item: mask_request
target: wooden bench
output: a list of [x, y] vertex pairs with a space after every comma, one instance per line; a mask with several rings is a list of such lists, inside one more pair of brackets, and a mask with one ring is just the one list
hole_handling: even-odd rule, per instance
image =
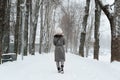
[[2, 63], [10, 61], [14, 61], [18, 58], [17, 57], [15, 53], [5, 53], [7, 54], [2, 54], [2, 58], [1, 59]]

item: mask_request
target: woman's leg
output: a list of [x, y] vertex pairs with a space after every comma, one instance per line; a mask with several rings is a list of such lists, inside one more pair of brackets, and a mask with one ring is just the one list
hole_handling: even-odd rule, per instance
[[64, 61], [61, 61], [61, 66], [63, 69], [64, 65]]
[[56, 64], [58, 72], [60, 72], [60, 62], [56, 62]]
[[61, 72], [64, 73], [64, 61], [61, 61]]

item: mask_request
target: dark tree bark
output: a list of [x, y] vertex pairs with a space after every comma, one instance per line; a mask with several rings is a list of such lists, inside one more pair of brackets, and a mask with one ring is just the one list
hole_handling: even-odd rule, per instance
[[87, 21], [89, 14], [89, 12], [90, 0], [86, 0], [85, 13], [84, 18], [83, 16], [83, 21], [82, 25], [83, 29], [83, 32], [81, 32], [80, 42], [79, 51], [79, 55], [83, 57], [84, 57], [84, 47], [86, 34]]
[[2, 45], [3, 33], [3, 29], [5, 25], [5, 16], [6, 4], [6, 0], [0, 0], [0, 65], [1, 63], [1, 56], [3, 52], [2, 49]]
[[23, 52], [24, 56], [27, 56], [28, 44], [28, 26], [29, 18], [29, 14], [30, 10], [29, 12], [30, 8], [29, 10], [30, 6], [30, 0], [26, 0], [26, 10], [25, 17], [25, 21], [24, 34], [24, 52], [23, 50], [24, 54]]
[[98, 61], [99, 57], [99, 31], [100, 23], [101, 9], [99, 5], [98, 4], [97, 0], [95, 0], [95, 28], [94, 32], [95, 30], [94, 35], [95, 40], [94, 45], [94, 59], [97, 59]]
[[10, 6], [9, 0], [6, 0], [5, 9], [5, 20], [4, 18], [5, 22], [4, 20], [5, 24], [3, 28], [3, 37], [2, 42], [3, 50], [2, 48], [3, 52], [3, 53], [7, 54], [5, 53], [8, 53], [9, 49], [9, 38], [10, 24], [10, 8], [9, 4]]
[[116, 61], [114, 60], [119, 61], [120, 61], [120, 0], [115, 0], [115, 5], [114, 3], [115, 8], [114, 6], [115, 10], [114, 17], [115, 21], [114, 19], [115, 22], [113, 23], [115, 24], [114, 28], [114, 32], [111, 34], [113, 34], [112, 39], [112, 43], [111, 56], [111, 61]]
[[14, 37], [15, 35], [14, 46], [14, 53], [16, 53], [16, 56], [19, 52], [19, 43], [20, 45], [19, 40], [19, 36], [20, 24], [20, 1], [22, 0], [17, 0], [17, 11], [16, 22], [15, 29], [15, 33]]
[[[116, 16], [117, 15], [113, 14], [110, 13], [108, 7], [109, 9], [109, 5], [105, 5], [105, 7], [102, 2], [100, 1], [102, 0], [98, 0], [98, 2], [101, 8], [104, 12], [108, 19], [110, 23], [111, 31], [111, 62], [117, 60], [115, 61], [120, 61], [120, 40], [119, 36], [116, 36], [116, 18], [115, 20]], [[115, 0], [118, 1], [120, 0]], [[117, 3], [116, 1], [115, 3]]]

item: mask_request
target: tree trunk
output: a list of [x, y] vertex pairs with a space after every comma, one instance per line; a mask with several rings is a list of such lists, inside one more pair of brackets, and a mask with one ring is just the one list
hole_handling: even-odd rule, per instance
[[49, 36], [50, 38], [49, 34], [50, 30], [49, 32], [50, 24], [50, 20], [49, 22], [50, 16], [49, 17], [50, 11], [50, 1], [47, 1], [46, 9], [45, 14], [45, 24], [46, 22], [45, 26], [46, 24], [45, 36], [44, 35], [45, 39], [44, 48], [44, 52], [47, 53], [49, 52]]
[[97, 0], [95, 0], [95, 9], [96, 7], [95, 12], [95, 25], [94, 36], [95, 40], [94, 45], [94, 59], [100, 60], [99, 59], [99, 46], [100, 48], [99, 43], [99, 32], [100, 22], [101, 10], [99, 5], [98, 4]]
[[43, 1], [45, 0], [42, 0], [41, 5], [41, 9], [40, 13], [41, 17], [40, 15], [41, 23], [41, 24], [40, 28], [41, 26], [40, 31], [40, 43], [39, 52], [41, 55], [43, 48], [43, 29], [44, 31], [43, 22]]
[[87, 21], [89, 14], [89, 10], [90, 0], [86, 0], [85, 12], [85, 16], [83, 17], [83, 21], [82, 25], [83, 29], [83, 32], [81, 32], [81, 38], [80, 36], [81, 39], [80, 40], [79, 53], [80, 56], [84, 57], [84, 47], [86, 34]]
[[5, 9], [5, 24], [3, 28], [3, 36], [2, 43], [3, 49], [3, 53], [8, 53], [9, 49], [9, 37], [10, 25], [9, 26], [10, 22], [10, 8], [9, 4], [10, 6], [9, 0], [6, 0]]
[[[102, 2], [99, 0], [98, 1], [98, 2], [101, 8], [104, 12], [108, 19], [110, 23], [111, 31], [111, 62], [117, 60], [115, 61], [120, 61], [120, 40], [119, 35], [116, 35], [116, 18], [115, 20], [116, 17], [114, 16], [118, 16], [110, 13], [108, 8], [109, 6], [108, 5], [104, 6]], [[116, 2], [120, 0], [116, 0], [115, 4], [116, 3], [118, 3]]]
[[110, 22], [113, 23], [110, 25], [113, 25], [114, 23], [113, 29], [114, 29], [112, 33], [113, 35], [112, 34], [112, 39], [111, 52], [111, 61], [116, 61], [114, 60], [119, 61], [120, 61], [120, 14], [119, 16], [120, 12], [120, 0], [115, 0], [115, 5], [114, 9], [115, 7], [115, 12], [114, 16], [116, 16], [112, 19], [115, 19], [114, 22]]
[[117, 37], [116, 39], [115, 32], [115, 18], [114, 17], [110, 19], [111, 31], [111, 62], [115, 60], [119, 60], [120, 62], [120, 58], [118, 58], [120, 53], [118, 53], [119, 49], [120, 49], [119, 46], [120, 46], [119, 43], [120, 43], [118, 39]]
[[33, 16], [34, 14], [33, 18], [32, 25], [30, 28], [30, 37], [29, 41], [30, 39], [29, 43], [30, 41], [29, 46], [29, 53], [32, 55], [36, 54], [35, 53], [35, 41], [36, 31], [38, 19], [39, 14], [40, 4], [39, 4], [41, 0], [37, 0], [36, 3], [35, 10]]
[[[33, 11], [32, 6], [32, 0], [30, 0], [30, 29], [29, 27], [30, 31], [31, 32], [32, 32], [32, 12], [33, 14], [32, 9]], [[29, 54], [32, 54], [30, 52], [32, 51], [30, 49], [32, 48], [31, 45], [32, 42], [31, 41], [32, 36], [30, 35], [32, 35], [30, 32], [29, 41]]]
[[21, 44], [20, 53], [22, 57], [22, 61], [23, 59], [25, 46], [25, 36], [24, 38], [25, 31], [24, 33], [25, 29], [25, 21], [26, 23], [25, 18], [25, 13], [26, 15], [25, 10], [25, 0], [21, 0], [21, 6], [20, 4], [21, 12], [21, 30], [20, 28], [21, 32], [20, 30], [21, 34], [20, 38], [21, 36], [21, 42], [20, 40]]
[[5, 9], [6, 4], [6, 0], [0, 0], [0, 65], [1, 63], [1, 56], [3, 52], [2, 49], [2, 45], [3, 33], [3, 29], [5, 25], [5, 13], [6, 7]]
[[30, 2], [29, 1], [31, 0], [26, 0], [26, 8], [25, 21], [24, 34], [24, 54], [23, 52], [24, 56], [27, 56], [28, 44], [28, 26], [29, 18], [29, 14]]
[[18, 38], [19, 34], [20, 22], [20, 1], [22, 0], [17, 0], [17, 12], [16, 21], [15, 28], [15, 32], [14, 39], [15, 37], [14, 44], [14, 54], [15, 52], [17, 56], [18, 53], [19, 51], [18, 47], [19, 49], [18, 43], [19, 45], [19, 36]]

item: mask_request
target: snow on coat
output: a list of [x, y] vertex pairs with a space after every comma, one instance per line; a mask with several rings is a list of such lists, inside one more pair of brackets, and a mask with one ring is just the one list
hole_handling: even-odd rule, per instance
[[54, 38], [53, 42], [55, 46], [55, 61], [58, 61], [56, 62], [61, 61], [65, 61], [65, 49], [64, 51], [65, 40], [63, 36], [64, 35], [57, 34], [53, 36], [55, 37]]

